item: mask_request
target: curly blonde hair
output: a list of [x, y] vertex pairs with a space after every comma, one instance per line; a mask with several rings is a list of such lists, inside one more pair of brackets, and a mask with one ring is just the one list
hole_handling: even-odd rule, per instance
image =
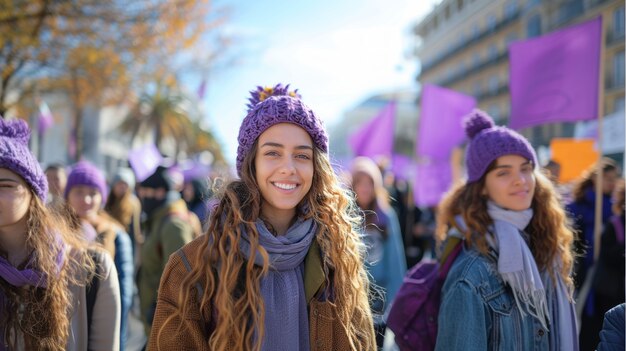
[[[199, 256], [190, 264], [193, 268], [182, 282], [178, 300], [179, 310], [165, 321], [164, 326], [178, 316], [186, 316], [189, 312], [189, 304], [183, 303], [192, 297], [192, 287], [198, 282], [203, 282], [205, 292], [200, 301], [200, 309], [205, 317], [213, 315], [209, 311], [218, 306], [216, 327], [209, 339], [209, 349], [214, 350], [234, 349], [239, 350], [261, 350], [262, 340], [254, 335], [264, 335], [264, 316], [266, 312], [260, 290], [260, 281], [269, 269], [268, 253], [259, 243], [255, 222], [259, 216], [262, 198], [255, 177], [254, 163], [257, 147], [256, 141], [251, 152], [245, 157], [241, 172], [241, 180], [232, 181], [225, 188], [218, 204], [212, 213], [206, 238], [199, 248], [204, 254]], [[354, 201], [347, 189], [341, 186], [325, 153], [316, 147], [314, 154], [314, 173], [311, 188], [299, 207], [309, 209], [301, 215], [314, 220], [320, 225], [315, 237], [323, 254], [323, 268], [326, 273], [326, 286], [332, 288], [333, 304], [336, 309], [339, 321], [347, 332], [351, 348], [355, 350], [368, 350], [376, 348], [373, 328], [363, 329], [363, 325], [373, 326], [368, 300], [368, 280], [363, 264], [364, 248], [356, 229], [361, 223]], [[249, 260], [245, 260], [238, 246], [242, 236], [242, 226], [248, 232], [251, 247]], [[254, 264], [257, 251], [263, 257], [263, 265], [259, 267]], [[162, 328], [157, 335], [157, 346], [160, 342]], [[245, 289], [236, 289], [241, 283]]]
[[[93, 275], [85, 274], [85, 272], [95, 272], [95, 264], [86, 249], [88, 244], [80, 239], [80, 235], [72, 231], [66, 220], [65, 208], [47, 208], [42, 201], [31, 189], [32, 197], [27, 222], [28, 229], [26, 243], [32, 254], [33, 260], [30, 267], [43, 274], [46, 287], [36, 287], [32, 286], [16, 287], [0, 278], [0, 289], [4, 292], [5, 308], [0, 320], [0, 325], [4, 325], [4, 338], [11, 349], [16, 349], [19, 343], [17, 339], [19, 334], [23, 336], [26, 349], [60, 351], [66, 348], [69, 335], [71, 310], [73, 306], [69, 285], [86, 285]], [[58, 261], [62, 262], [59, 267]]]
[[[549, 179], [535, 168], [534, 175], [536, 182], [533, 200], [531, 205], [534, 215], [526, 230], [530, 237], [529, 247], [540, 270], [548, 270], [555, 279], [555, 274], [559, 274], [571, 291], [573, 285], [573, 281], [570, 275], [573, 263], [573, 254], [572, 247], [574, 235], [570, 222], [561, 204], [560, 196]], [[483, 193], [487, 174], [496, 167], [495, 160], [477, 182], [459, 184], [444, 196], [438, 207], [437, 226], [436, 236], [440, 243], [446, 238], [449, 230], [454, 227], [463, 234], [467, 245], [474, 247], [481, 253], [487, 255], [488, 247], [485, 235], [493, 222], [487, 211], [487, 197]], [[553, 261], [558, 257], [561, 263], [560, 272], [554, 272]], [[455, 221], [455, 216], [461, 216], [467, 228], [461, 228]]]

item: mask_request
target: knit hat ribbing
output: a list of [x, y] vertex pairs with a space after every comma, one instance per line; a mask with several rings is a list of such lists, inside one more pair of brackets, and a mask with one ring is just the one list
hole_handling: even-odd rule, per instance
[[48, 191], [48, 184], [47, 179], [39, 163], [35, 157], [30, 151], [28, 146], [28, 142], [30, 138], [30, 130], [26, 122], [20, 119], [10, 120], [6, 120], [0, 117], [0, 168], [6, 168], [19, 175], [26, 181], [40, 199], [45, 203]]
[[296, 91], [290, 93], [288, 85], [284, 86], [278, 84], [272, 88], [265, 88], [259, 87], [251, 93], [248, 106], [249, 108], [247, 116], [243, 120], [239, 131], [237, 156], [236, 165], [238, 173], [241, 177], [241, 169], [244, 158], [251, 150], [254, 143], [263, 132], [275, 124], [284, 123], [293, 123], [305, 129], [311, 137], [314, 145], [324, 152], [328, 153], [328, 136], [321, 121], [310, 108], [303, 103]]
[[491, 117], [481, 110], [476, 109], [464, 118], [464, 127], [467, 135], [470, 140], [466, 149], [466, 166], [468, 174], [468, 183], [478, 181], [484, 174], [490, 164], [499, 157], [512, 154], [519, 155], [533, 162], [533, 166], [537, 166], [537, 158], [534, 150], [530, 144], [523, 136], [511, 129], [504, 127], [496, 126]]
[[107, 193], [106, 181], [102, 172], [92, 164], [86, 161], [80, 161], [73, 166], [69, 175], [64, 195], [66, 200], [72, 188], [79, 185], [89, 186], [98, 189], [102, 197], [103, 205], [106, 201]]

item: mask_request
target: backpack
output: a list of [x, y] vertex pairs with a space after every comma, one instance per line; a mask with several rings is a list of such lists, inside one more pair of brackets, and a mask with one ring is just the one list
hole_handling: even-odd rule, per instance
[[440, 261], [423, 261], [418, 263], [410, 269], [404, 278], [403, 282], [397, 293], [390, 310], [386, 326], [395, 333], [395, 341], [400, 350], [434, 350], [437, 334], [439, 309], [441, 300], [441, 291], [447, 275], [454, 261], [462, 249], [462, 240], [457, 238], [450, 238], [445, 244], [443, 253]]

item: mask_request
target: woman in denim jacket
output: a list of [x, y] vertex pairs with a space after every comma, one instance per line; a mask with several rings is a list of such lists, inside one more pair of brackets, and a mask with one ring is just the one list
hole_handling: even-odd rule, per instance
[[552, 184], [544, 175], [536, 171], [537, 160], [534, 150], [524, 137], [509, 129], [495, 126], [490, 117], [477, 109], [465, 118], [465, 129], [470, 140], [466, 152], [467, 181], [447, 195], [440, 205], [438, 224], [438, 237], [443, 240], [447, 236], [458, 236], [464, 238], [463, 249], [451, 268], [444, 285], [438, 323], [437, 350], [578, 350], [576, 322], [572, 299], [572, 281], [571, 276], [573, 234]]

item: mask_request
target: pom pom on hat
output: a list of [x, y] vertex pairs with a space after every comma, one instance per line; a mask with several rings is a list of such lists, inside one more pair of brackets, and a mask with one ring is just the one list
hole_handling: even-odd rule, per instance
[[26, 181], [40, 199], [45, 202], [47, 197], [48, 187], [47, 179], [37, 160], [28, 147], [28, 143], [30, 136], [30, 130], [26, 122], [20, 119], [8, 120], [0, 117], [0, 168], [6, 168], [19, 175]]
[[481, 110], [474, 110], [471, 114], [464, 118], [464, 127], [466, 134], [468, 138], [472, 139], [479, 133], [483, 130], [491, 128], [495, 126], [493, 120]]
[[466, 149], [466, 155], [465, 159], [468, 176], [468, 183], [478, 181], [483, 176], [490, 164], [499, 157], [512, 154], [521, 156], [533, 162], [533, 166], [537, 166], [537, 158], [534, 150], [530, 144], [523, 136], [511, 129], [504, 127], [496, 126], [491, 118], [485, 112], [478, 110], [474, 110], [469, 115], [464, 118], [464, 126], [467, 135], [470, 139]]
[[260, 135], [266, 130], [276, 124], [283, 123], [292, 123], [304, 129], [310, 135], [314, 145], [323, 152], [328, 153], [328, 136], [321, 121], [310, 108], [300, 100], [300, 95], [295, 91], [290, 92], [287, 85], [277, 84], [276, 86], [264, 88], [258, 87], [252, 91], [248, 106], [249, 110], [240, 127], [238, 137], [238, 144], [236, 165], [238, 174], [241, 175], [241, 169], [245, 156], [250, 153], [253, 145]]

